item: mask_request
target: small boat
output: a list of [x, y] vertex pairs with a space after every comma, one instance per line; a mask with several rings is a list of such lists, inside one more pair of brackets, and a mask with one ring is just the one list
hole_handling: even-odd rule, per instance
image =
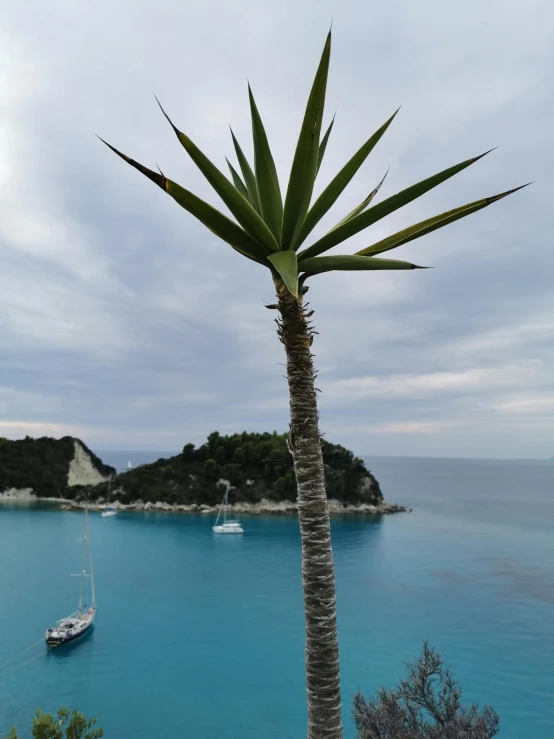
[[131, 460], [128, 461], [127, 469], [130, 470], [134, 467], [133, 466], [131, 462]]
[[108, 503], [106, 507], [101, 514], [102, 518], [113, 517], [117, 515], [117, 510], [109, 505], [110, 500], [111, 482], [111, 474], [109, 478], [108, 491]]
[[[243, 528], [238, 520], [227, 520], [228, 495], [231, 483], [227, 482], [224, 498], [215, 523], [212, 529], [214, 533], [223, 534], [243, 534], [244, 532]], [[219, 520], [221, 516], [223, 510], [223, 523], [218, 525]]]
[[[80, 574], [72, 575], [80, 578], [80, 596], [78, 610], [74, 613], [58, 621], [54, 627], [47, 629], [45, 636], [48, 646], [55, 647], [74, 640], [84, 635], [93, 625], [96, 613], [95, 594], [89, 531], [88, 526], [88, 509], [86, 506], [84, 516], [84, 532], [82, 541], [81, 570]], [[87, 577], [90, 581], [91, 607], [83, 606], [84, 592], [84, 582]], [[84, 568], [88, 556], [88, 573]]]

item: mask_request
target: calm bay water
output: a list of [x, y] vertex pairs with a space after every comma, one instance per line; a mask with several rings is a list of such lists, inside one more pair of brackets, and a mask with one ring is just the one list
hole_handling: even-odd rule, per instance
[[[85, 640], [39, 657], [20, 669], [0, 677], [0, 737], [15, 723], [25, 728], [36, 705], [51, 711], [64, 704], [98, 717], [108, 739], [174, 739], [189, 735], [205, 739], [297, 739], [305, 734], [303, 623], [298, 525], [293, 518], [245, 517], [245, 537], [215, 537], [211, 531], [212, 520], [199, 516], [129, 513], [105, 520], [90, 514], [98, 607], [96, 630]], [[462, 685], [466, 701], [493, 704], [502, 717], [502, 739], [551, 739], [554, 735], [554, 463], [371, 458], [366, 461], [380, 481], [387, 500], [411, 505], [414, 512], [375, 520], [337, 519], [333, 521], [345, 714], [348, 737], [354, 736], [349, 714], [352, 695], [359, 688], [369, 695], [382, 685], [393, 685], [403, 673], [403, 661], [418, 654], [425, 637], [440, 650]], [[82, 514], [6, 503], [0, 505], [0, 664], [41, 637], [46, 626], [76, 607], [78, 582], [67, 575], [78, 570]], [[123, 468], [130, 457], [135, 466], [151, 457], [125, 453], [100, 453], [104, 461]], [[21, 659], [39, 654], [40, 645]]]

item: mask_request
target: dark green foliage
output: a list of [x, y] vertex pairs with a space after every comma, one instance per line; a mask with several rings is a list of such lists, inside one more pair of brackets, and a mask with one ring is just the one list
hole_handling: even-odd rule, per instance
[[204, 461], [211, 457], [209, 444], [203, 444], [195, 453], [195, 461]]
[[[44, 713], [38, 708], [34, 717], [31, 732], [34, 739], [70, 739], [99, 739], [105, 735], [101, 728], [96, 728], [96, 719], [86, 719], [84, 715], [75, 710], [71, 712], [66, 708], [60, 708], [55, 718], [52, 714]], [[13, 728], [6, 739], [18, 739], [17, 729]]]
[[[228, 480], [233, 487], [230, 498], [231, 502], [238, 501], [258, 502], [263, 498], [295, 501], [296, 487], [292, 458], [288, 450], [285, 435], [265, 433], [260, 434], [244, 432], [227, 436], [214, 432], [209, 435], [207, 442], [195, 450], [193, 444], [186, 444], [181, 455], [168, 459], [162, 459], [116, 476], [112, 482], [113, 497], [124, 503], [140, 500], [155, 503], [159, 501], [182, 505], [199, 504], [213, 505], [220, 502], [225, 488], [217, 480]], [[349, 503], [381, 503], [382, 496], [378, 483], [365, 468], [364, 463], [343, 447], [323, 441], [322, 445], [328, 488], [328, 496]], [[79, 497], [106, 497], [107, 484], [103, 483], [94, 487], [79, 489]]]
[[184, 447], [182, 453], [184, 462], [190, 462], [194, 461], [195, 457], [195, 445], [191, 443], [187, 443]]
[[276, 499], [284, 499], [286, 492], [286, 482], [284, 477], [279, 477], [275, 482], [273, 489], [273, 494]]
[[[235, 450], [233, 456], [233, 462], [241, 467], [244, 465], [246, 459], [245, 454], [242, 447], [238, 446]], [[221, 448], [223, 447], [218, 447]]]
[[210, 453], [214, 453], [219, 444], [220, 435], [218, 431], [215, 431], [208, 435], [208, 446]]
[[218, 470], [217, 464], [215, 460], [210, 458], [205, 461], [204, 466], [204, 470], [206, 478], [210, 480], [217, 480], [217, 468]]
[[46, 437], [35, 439], [27, 436], [25, 439], [12, 441], [4, 438], [0, 439], [0, 492], [12, 488], [31, 488], [38, 497], [73, 497], [74, 489], [67, 486], [69, 466], [74, 457], [74, 441], [78, 441], [91, 458], [94, 465], [102, 475], [115, 474], [115, 469], [102, 463], [100, 459], [81, 441], [68, 436], [58, 440]]
[[241, 465], [235, 462], [231, 462], [233, 463], [228, 464], [224, 469], [225, 476], [233, 487], [241, 487], [243, 480], [243, 475]]
[[[368, 473], [362, 460], [355, 457], [353, 453], [340, 445], [335, 445], [322, 441], [325, 467], [327, 492], [328, 498], [335, 498], [350, 503], [356, 503], [361, 501], [359, 486], [361, 480], [363, 485], [369, 483]], [[364, 502], [377, 503], [382, 500], [382, 494], [378, 483], [373, 477], [373, 484], [370, 490], [363, 496]]]
[[492, 707], [486, 706], [481, 710], [474, 704], [467, 708], [461, 705], [461, 688], [444, 665], [438, 652], [424, 642], [423, 651], [417, 661], [407, 663], [408, 677], [400, 681], [398, 689], [387, 691], [384, 687], [378, 692], [377, 697], [366, 700], [360, 692], [355, 696], [353, 713], [358, 739], [489, 739], [498, 734], [500, 719]]

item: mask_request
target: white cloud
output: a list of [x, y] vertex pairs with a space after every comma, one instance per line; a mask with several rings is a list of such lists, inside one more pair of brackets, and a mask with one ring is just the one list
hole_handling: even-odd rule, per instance
[[363, 425], [359, 426], [345, 426], [345, 427], [330, 425], [329, 431], [338, 434], [344, 434], [360, 436], [371, 435], [385, 435], [395, 437], [405, 435], [415, 437], [422, 434], [425, 435], [435, 436], [454, 429], [458, 429], [468, 424], [460, 421], [405, 420], [407, 421], [398, 421]]
[[[381, 377], [368, 376], [341, 380], [324, 385], [325, 401], [342, 402], [349, 401], [358, 402], [366, 398], [410, 397], [414, 398], [434, 396], [439, 393], [456, 394], [469, 394], [486, 391], [493, 393], [502, 392], [504, 388], [516, 387], [540, 377], [540, 369], [533, 363], [491, 368], [477, 368], [464, 371], [440, 372], [418, 375], [397, 375]], [[546, 379], [550, 379], [547, 374]]]
[[492, 330], [477, 334], [460, 341], [456, 347], [457, 353], [468, 355], [501, 351], [505, 350], [512, 351], [522, 350], [525, 346], [538, 342], [543, 342], [549, 344], [554, 341], [554, 303], [551, 305], [545, 304], [542, 312], [527, 316], [525, 320], [510, 321], [508, 325], [496, 327]]
[[554, 413], [554, 391], [542, 394], [537, 393], [517, 394], [493, 405], [494, 410], [504, 414], [511, 414], [536, 416], [540, 417], [545, 415], [552, 416]]

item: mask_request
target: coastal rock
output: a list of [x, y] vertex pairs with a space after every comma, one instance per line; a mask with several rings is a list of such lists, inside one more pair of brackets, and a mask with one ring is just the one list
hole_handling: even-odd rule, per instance
[[99, 483], [104, 482], [107, 478], [101, 474], [94, 465], [90, 456], [85, 450], [78, 440], [74, 440], [74, 457], [69, 466], [67, 484], [69, 487], [79, 485], [95, 485]]
[[[381, 515], [411, 511], [411, 509], [395, 504], [390, 504], [384, 501], [377, 505], [364, 503], [354, 504], [350, 504], [334, 499], [328, 499], [329, 512], [331, 515], [342, 514], [362, 514]], [[240, 502], [228, 507], [233, 514], [279, 514], [288, 515], [297, 513], [297, 503], [289, 500], [277, 501], [272, 501], [267, 499], [263, 499], [256, 503]], [[207, 509], [201, 512], [211, 512]]]
[[59, 510], [78, 510], [82, 508], [82, 505], [73, 501], [68, 501], [63, 503], [59, 506]]
[[[236, 515], [297, 515], [297, 503], [292, 501], [273, 501], [264, 499], [256, 503], [242, 502], [229, 506], [229, 513]], [[400, 505], [384, 502], [378, 505], [366, 504], [344, 504], [340, 501], [333, 499], [329, 499], [329, 511], [331, 516], [342, 515], [386, 515], [411, 511], [412, 509]], [[192, 513], [210, 515], [215, 515], [219, 510], [219, 506], [212, 506], [192, 504], [170, 504], [160, 501], [156, 503], [139, 501], [128, 504], [118, 504], [117, 509], [127, 511], [148, 511], [180, 513]], [[80, 510], [86, 505], [92, 510], [102, 510], [105, 506], [61, 499], [61, 510]], [[43, 499], [53, 501], [58, 499]]]
[[375, 479], [372, 477], [363, 477], [360, 481], [358, 487], [358, 491], [360, 498], [369, 499], [373, 499], [377, 503], [382, 498], [379, 486]]
[[11, 488], [0, 493], [0, 499], [23, 500], [29, 500], [36, 499], [36, 495], [31, 488]]

